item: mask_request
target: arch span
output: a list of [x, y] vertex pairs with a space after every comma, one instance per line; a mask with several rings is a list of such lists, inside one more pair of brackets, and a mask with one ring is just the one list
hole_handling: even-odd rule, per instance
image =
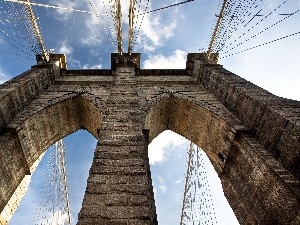
[[150, 142], [158, 135], [165, 130], [169, 129], [185, 137], [205, 150], [206, 153], [210, 159], [216, 171], [221, 172], [224, 165], [233, 140], [237, 131], [234, 127], [240, 124], [231, 124], [211, 111], [186, 99], [171, 96], [171, 97], [163, 99], [150, 108], [146, 117], [145, 127], [150, 130], [149, 137]]
[[[49, 106], [43, 107], [33, 102], [28, 106], [30, 110], [36, 112], [32, 115], [26, 116], [26, 110], [21, 113], [12, 121], [1, 135], [0, 147], [3, 157], [0, 157], [1, 160], [8, 160], [0, 164], [6, 166], [0, 167], [1, 184], [0, 195], [0, 211], [2, 212], [0, 216], [0, 221], [8, 221], [14, 212], [26, 191], [28, 184], [28, 177], [35, 169], [42, 155], [52, 144], [66, 136], [80, 129], [85, 129], [98, 139], [98, 133], [100, 129], [102, 120], [101, 110], [87, 98], [78, 95], [56, 102], [55, 104], [51, 103]], [[48, 101], [52, 98], [49, 96]], [[47, 99], [42, 100], [47, 101]]]
[[[93, 136], [97, 138], [97, 133], [101, 126], [102, 116], [100, 110], [92, 103], [87, 99], [81, 96], [76, 96], [53, 104], [37, 112], [19, 124], [17, 123], [12, 123], [11, 129], [14, 128], [18, 137], [27, 162], [32, 173], [31, 168], [30, 168], [39, 157], [46, 149], [57, 141], [70, 134], [80, 129], [85, 129], [90, 132]], [[15, 119], [19, 121], [19, 118]]]
[[[170, 96], [159, 101], [150, 108], [146, 117], [145, 126], [149, 131], [149, 140], [150, 142], [163, 131], [167, 129], [171, 130], [185, 137], [195, 143], [205, 151], [215, 169], [220, 177], [225, 195], [237, 218], [241, 224], [298, 224], [299, 212], [299, 193], [293, 184], [296, 179], [287, 171], [283, 167], [267, 150], [252, 137], [251, 133], [244, 129], [239, 130], [234, 128], [239, 124], [230, 123], [226, 118], [216, 114], [211, 110], [189, 100]], [[279, 212], [283, 212], [280, 217], [277, 216]], [[285, 203], [281, 202], [284, 198]]]

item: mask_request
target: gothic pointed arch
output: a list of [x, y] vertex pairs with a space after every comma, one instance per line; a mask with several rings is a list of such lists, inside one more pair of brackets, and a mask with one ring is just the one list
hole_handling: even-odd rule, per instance
[[27, 109], [18, 114], [8, 125], [4, 132], [0, 136], [3, 141], [0, 142], [0, 149], [11, 153], [6, 155], [14, 158], [9, 158], [1, 157], [1, 160], [12, 160], [10, 165], [7, 161], [1, 163], [8, 166], [8, 170], [2, 172], [1, 177], [8, 178], [1, 181], [6, 183], [1, 186], [9, 186], [0, 192], [2, 196], [10, 196], [10, 200], [5, 198], [1, 198], [1, 209], [4, 209], [1, 215], [3, 221], [9, 220], [15, 209], [6, 205], [9, 204], [15, 207], [19, 205], [14, 202], [10, 203], [10, 201], [20, 201], [25, 193], [29, 184], [28, 175], [32, 174], [44, 153], [52, 144], [70, 134], [82, 129], [86, 130], [98, 139], [98, 134], [101, 126], [103, 105], [100, 100], [87, 93], [74, 93], [72, 92], [57, 96], [50, 92], [39, 96], [28, 105]]
[[149, 140], [150, 142], [163, 131], [169, 129], [185, 137], [205, 150], [217, 172], [221, 172], [225, 164], [226, 159], [237, 131], [245, 129], [237, 119], [227, 119], [233, 117], [229, 112], [225, 111], [225, 108], [219, 110], [224, 110], [223, 117], [213, 112], [213, 108], [206, 107], [199, 102], [192, 101], [194, 100], [189, 100], [187, 96], [176, 97], [173, 95], [164, 95], [164, 97], [158, 96], [159, 101], [155, 100], [148, 109], [148, 113], [146, 117], [145, 125], [146, 129], [149, 129]]
[[[230, 119], [230, 113], [220, 107], [218, 110], [223, 110], [223, 113], [215, 113], [214, 108], [206, 107], [198, 101], [198, 102], [185, 96], [177, 97], [172, 94], [164, 94], [148, 104], [147, 117], [146, 115], [145, 126], [149, 131], [149, 143], [158, 135], [165, 130], [169, 129], [185, 137], [195, 143], [205, 151], [221, 180], [224, 193], [238, 220], [243, 224], [297, 224], [297, 215], [299, 212], [299, 200], [297, 196], [297, 188], [294, 188], [292, 184], [295, 178], [285, 170], [275, 157], [268, 153], [264, 147], [256, 141], [249, 130], [248, 130], [237, 120]], [[279, 211], [290, 212], [280, 217], [276, 216]], [[283, 205], [283, 199], [286, 201]]]
[[36, 106], [32, 106], [32, 108], [40, 108], [36, 110], [33, 109], [34, 114], [27, 117], [21, 113], [8, 127], [15, 130], [18, 137], [27, 162], [30, 167], [46, 149], [57, 141], [70, 134], [80, 129], [85, 129], [90, 132], [96, 139], [98, 135], [97, 133], [100, 128], [102, 117], [100, 109], [88, 99], [80, 95], [69, 94], [62, 97], [59, 101], [54, 99], [45, 99], [45, 102], [50, 102], [43, 107], [43, 105]]

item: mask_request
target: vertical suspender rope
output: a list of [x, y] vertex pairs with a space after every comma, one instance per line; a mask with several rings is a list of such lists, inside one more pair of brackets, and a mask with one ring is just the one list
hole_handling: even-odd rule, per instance
[[190, 141], [189, 155], [187, 169], [185, 185], [184, 192], [182, 208], [181, 216], [180, 225], [183, 225], [184, 211], [186, 198], [187, 192], [187, 188], [189, 179], [190, 171], [190, 167], [192, 155], [193, 147], [194, 144], [191, 142]]
[[71, 225], [71, 218], [70, 205], [68, 193], [67, 179], [66, 175], [65, 160], [65, 154], [64, 147], [62, 139], [58, 141], [59, 153], [60, 160], [62, 171], [63, 181], [65, 196], [66, 200], [65, 198], [66, 203], [68, 219], [69, 224]]

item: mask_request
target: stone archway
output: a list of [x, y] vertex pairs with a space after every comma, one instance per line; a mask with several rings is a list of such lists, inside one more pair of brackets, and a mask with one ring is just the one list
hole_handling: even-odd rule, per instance
[[24, 195], [29, 185], [30, 176], [34, 171], [44, 153], [52, 144], [66, 136], [80, 129], [84, 129], [91, 133], [94, 137], [98, 138], [98, 132], [101, 126], [102, 117], [101, 110], [88, 99], [79, 95], [72, 94], [58, 100], [54, 103], [53, 96], [43, 96], [44, 104], [37, 105], [34, 101], [28, 106], [33, 114], [29, 114], [26, 109], [16, 117], [7, 127], [7, 132], [0, 137], [7, 140], [0, 143], [0, 149], [7, 151], [7, 157], [14, 159], [12, 164], [6, 162], [1, 164], [7, 166], [6, 173], [1, 176], [8, 179], [4, 180], [6, 186], [2, 192], [1, 205], [2, 211], [0, 221], [9, 221]]
[[149, 138], [150, 142], [164, 130], [169, 129], [185, 137], [205, 150], [217, 172], [221, 172], [225, 162], [224, 160], [227, 156], [234, 138], [237, 131], [235, 127], [239, 127], [241, 129], [245, 129], [238, 121], [234, 121], [235, 123], [229, 123], [226, 118], [222, 118], [211, 111], [188, 100], [183, 98], [172, 97], [165, 98], [160, 101], [150, 109], [146, 118], [145, 127], [150, 130]]
[[[231, 124], [225, 119], [215, 115], [213, 111], [209, 110], [186, 99], [182, 99], [171, 96], [155, 103], [150, 109], [146, 118], [145, 127], [150, 130], [149, 135], [150, 141], [163, 131], [169, 129], [185, 137], [204, 149], [216, 170], [222, 182], [224, 193], [228, 201], [241, 224], [298, 224], [299, 202], [296, 192], [290, 187], [288, 182], [280, 177], [275, 171], [279, 171], [292, 177], [271, 154], [268, 153], [250, 134], [247, 130], [238, 124]], [[240, 130], [234, 129], [234, 127], [240, 127]]]
[[[168, 128], [188, 138], [206, 150], [222, 181], [224, 192], [241, 224], [287, 224], [298, 225], [300, 221], [299, 184], [299, 122], [299, 103], [279, 98], [229, 72], [217, 64], [207, 63], [204, 54], [188, 54], [186, 70], [140, 70], [139, 65], [139, 54], [135, 54], [133, 62], [126, 55], [121, 59], [116, 55], [112, 55], [112, 70], [66, 70], [64, 57], [60, 55], [51, 55], [52, 64], [37, 66], [15, 79], [0, 87], [0, 208], [1, 212], [24, 177], [31, 173], [33, 164], [49, 144], [67, 134], [83, 127], [99, 138], [88, 180], [87, 188], [79, 218], [79, 224], [113, 223], [142, 224], [157, 224], [147, 151], [148, 142], [162, 131]], [[32, 132], [36, 129], [48, 131], [43, 134]], [[65, 116], [56, 116], [55, 110], [60, 110]], [[56, 123], [65, 124], [62, 133]], [[41, 125], [35, 122], [39, 114]], [[61, 103], [61, 109], [52, 107]], [[98, 106], [105, 101], [105, 108]], [[72, 117], [70, 124], [65, 123]], [[92, 121], [95, 116], [100, 120]], [[13, 210], [13, 203], [8, 206]], [[1, 213], [0, 222], [4, 221]], [[36, 143], [31, 141], [35, 139], [39, 139]], [[47, 127], [43, 123], [52, 124]]]

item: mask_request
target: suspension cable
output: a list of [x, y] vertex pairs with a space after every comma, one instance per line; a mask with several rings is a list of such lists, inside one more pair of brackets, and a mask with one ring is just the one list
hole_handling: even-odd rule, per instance
[[[246, 20], [253, 12], [262, 2], [264, 0], [262, 0], [257, 4], [255, 6], [255, 1], [250, 2], [250, 7], [245, 6], [242, 2], [241, 8], [245, 8], [247, 9], [242, 9], [239, 11], [244, 11], [237, 15], [238, 16], [232, 15], [232, 17], [239, 18], [241, 18], [236, 21], [239, 24], [236, 24], [234, 29], [230, 31], [227, 37], [222, 41], [220, 40], [216, 46], [215, 49], [217, 49], [216, 51], [218, 52], [225, 46], [226, 49], [226, 43], [230, 41], [232, 39], [237, 36], [236, 32], [239, 28], [239, 26], [243, 25], [246, 21]], [[241, 32], [246, 25], [244, 25], [237, 33]], [[236, 41], [236, 39], [233, 40]]]
[[[288, 1], [290, 0], [286, 0], [282, 3], [276, 8], [265, 16], [259, 21], [255, 24], [242, 34], [229, 45], [226, 46], [228, 47], [225, 47], [225, 49], [229, 47], [228, 46], [230, 46], [234, 43], [239, 39], [245, 35], [246, 33], [250, 31], [263, 21], [275, 12], [280, 8]], [[259, 14], [262, 10], [262, 9], [258, 11], [244, 26], [245, 28], [253, 19], [254, 18], [258, 15], [261, 15]], [[222, 49], [225, 45], [223, 45], [222, 48], [219, 49], [218, 50], [218, 51], [222, 50]], [[268, 5], [266, 3], [263, 8], [264, 8]]]
[[[103, 2], [103, 5], [107, 19], [110, 25], [109, 27], [110, 29], [111, 34], [115, 33], [113, 31], [113, 27], [111, 25], [111, 19], [108, 12], [105, 2], [103, 0], [102, 4]], [[109, 0], [109, 2], [110, 4], [112, 0]], [[110, 6], [111, 8], [111, 5]]]
[[19, 1], [15, 0], [11, 0], [11, 1], [19, 3], [24, 4], [29, 15], [29, 20], [30, 18], [31, 23], [34, 33], [35, 36], [38, 42], [41, 49], [43, 58], [46, 63], [47, 63], [49, 59], [48, 58], [48, 54], [46, 50], [45, 46], [43, 42], [41, 34], [39, 30], [39, 28], [37, 24], [37, 21], [34, 14], [29, 0]]
[[110, 41], [113, 47], [115, 47], [113, 42], [106, 29], [104, 25], [101, 21], [99, 16], [92, 3], [91, 0], [88, 0], [89, 3], [94, 12], [94, 13], [99, 20], [101, 25]]
[[[37, 41], [36, 37], [34, 37], [34, 32], [32, 32], [33, 27], [29, 24], [30, 19], [29, 18], [28, 11], [25, 4], [19, 4], [20, 8], [15, 6], [16, 5], [10, 2], [11, 7], [4, 11], [4, 12], [8, 13], [11, 17], [12, 18], [8, 17], [5, 19], [0, 21], [3, 25], [10, 29], [13, 35], [11, 35], [7, 32], [3, 31], [6, 35], [8, 37], [12, 40], [13, 40], [18, 44], [26, 49], [27, 49], [35, 54], [40, 54], [40, 49], [37, 50], [37, 46], [33, 43]], [[25, 41], [29, 44], [29, 48], [24, 46], [21, 42]], [[7, 22], [11, 26], [5, 26]], [[21, 18], [22, 14], [25, 18]], [[7, 20], [10, 19], [11, 21]], [[15, 21], [15, 23], [12, 22]]]
[[[146, 13], [142, 13], [144, 14], [139, 14], [136, 16], [142, 15], [142, 18], [140, 24], [139, 22], [139, 27], [136, 33], [135, 39], [134, 40], [133, 45], [136, 43], [139, 33], [141, 29], [141, 27], [143, 23], [145, 16]], [[149, 4], [149, 0], [147, 0], [146, 6], [144, 12], [146, 12], [148, 8]], [[140, 1], [141, 3], [141, 0]]]
[[190, 143], [188, 155], [189, 159], [188, 157], [188, 162], [186, 175], [184, 191], [183, 198], [183, 200], [181, 214], [180, 225], [183, 225], [184, 214], [185, 204], [187, 196], [187, 192], [188, 188], [187, 189], [190, 174], [190, 170], [192, 155], [193, 155], [192, 153], [194, 144], [191, 141]]
[[179, 5], [195, 1], [193, 0], [187, 0], [185, 1], [184, 1], [177, 3], [162, 7], [154, 10], [148, 11], [145, 12], [140, 14], [141, 15], [150, 13], [155, 12], [161, 10], [162, 10], [176, 6], [180, 6]]
[[[214, 50], [215, 52], [219, 52], [226, 44], [229, 40], [236, 36], [236, 32], [239, 28], [238, 29], [239, 25], [243, 25], [246, 21], [245, 17], [247, 18], [252, 15], [253, 11], [261, 4], [263, 0], [259, 0], [261, 1], [253, 8], [254, 5], [256, 1], [253, 1], [251, 6], [249, 7], [245, 6], [243, 0], [241, 6], [242, 7], [238, 10], [240, 11], [244, 11], [241, 15], [242, 18], [235, 21], [239, 24], [232, 24], [232, 25], [227, 21], [228, 17], [235, 18], [239, 18], [240, 15], [236, 16], [237, 15], [231, 15], [231, 11], [232, 7], [234, 7], [235, 2], [230, 2], [228, 3], [229, 9], [223, 14], [227, 14], [223, 17], [225, 17], [222, 22], [221, 25], [220, 31], [218, 33], [217, 42], [218, 43], [213, 45]], [[224, 29], [227, 34], [227, 36], [223, 35], [222, 39], [219, 37]], [[243, 30], [249, 22], [248, 20], [248, 23], [241, 28], [239, 32]], [[228, 33], [227, 31], [232, 28], [235, 27], [234, 29], [229, 32]], [[264, 8], [268, 4], [265, 4]], [[236, 39], [233, 40], [236, 41]]]
[[271, 41], [266, 42], [262, 44], [257, 45], [243, 50], [238, 52], [227, 55], [220, 58], [221, 59], [225, 58], [241, 53], [254, 49], [260, 47], [264, 46], [268, 44], [273, 43], [280, 40], [290, 37], [294, 36], [295, 35], [300, 34], [300, 30], [299, 32], [294, 32], [296, 33], [291, 34], [275, 39]]
[[68, 191], [67, 179], [66, 175], [67, 176], [65, 164], [65, 151], [63, 143], [63, 141], [62, 139], [58, 141], [58, 149], [60, 160], [60, 166], [62, 170], [62, 175], [64, 190], [65, 196], [64, 194], [65, 200], [65, 201], [67, 209], [68, 221], [70, 225], [71, 225], [71, 216], [70, 205]]
[[218, 20], [215, 27], [214, 32], [213, 34], [209, 45], [207, 55], [208, 53], [208, 58], [209, 60], [210, 56], [216, 37], [217, 33], [219, 30], [220, 24], [223, 18], [224, 11], [227, 3], [227, 0], [224, 0], [223, 3], [218, 19]]
[[248, 41], [253, 38], [259, 35], [268, 30], [276, 25], [277, 25], [286, 19], [294, 15], [300, 11], [300, 9], [294, 12], [295, 13], [285, 14], [280, 14], [283, 15], [289, 15], [287, 16], [273, 24], [263, 30], [262, 30], [254, 35], [253, 35], [242, 42], [238, 44], [226, 51], [223, 53], [225, 54], [232, 50]]
[[[89, 11], [76, 9], [64, 7], [55, 6], [46, 4], [43, 4], [31, 2], [29, 4], [34, 6], [38, 6], [43, 7], [57, 9], [66, 10], [85, 13], [91, 14], [95, 14], [96, 13], [92, 12]], [[15, 2], [24, 4], [24, 1], [18, 0], [5, 0], [3, 1], [10, 2]]]
[[121, 4], [120, 0], [115, 0], [115, 9], [116, 11], [115, 16], [117, 36], [118, 46], [118, 53], [121, 57], [123, 55], [122, 38], [122, 19]]
[[129, 26], [128, 43], [128, 53], [130, 57], [132, 53], [132, 48], [133, 48], [132, 44], [133, 40], [133, 30], [134, 16], [135, 2], [134, 0], [130, 0], [129, 13]]
[[12, 52], [2, 49], [0, 49], [0, 51], [10, 54], [21, 57], [32, 60], [34, 58], [30, 58], [26, 56], [23, 56], [19, 54]]

